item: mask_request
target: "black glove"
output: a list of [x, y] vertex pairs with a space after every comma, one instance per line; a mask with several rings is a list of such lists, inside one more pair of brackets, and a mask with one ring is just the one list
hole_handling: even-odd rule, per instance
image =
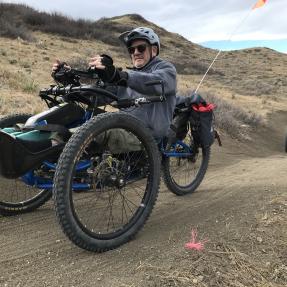
[[186, 97], [185, 104], [188, 107], [194, 104], [201, 104], [205, 106], [207, 105], [206, 101], [198, 94], [197, 93], [193, 93], [191, 96]]
[[51, 76], [55, 79], [54, 80], [64, 85], [70, 85], [68, 84], [78, 85], [79, 83], [79, 79], [75, 75], [70, 72], [72, 70], [69, 68], [67, 68], [64, 66], [68, 64], [64, 62], [61, 62], [57, 70], [52, 72]]
[[119, 68], [116, 68], [113, 64], [113, 60], [110, 56], [103, 54], [104, 55], [101, 55], [102, 59], [101, 61], [103, 66], [105, 66], [105, 70], [99, 69], [95, 69], [100, 78], [105, 82], [112, 83], [116, 83], [114, 84], [125, 86], [127, 85], [128, 73], [123, 71]]

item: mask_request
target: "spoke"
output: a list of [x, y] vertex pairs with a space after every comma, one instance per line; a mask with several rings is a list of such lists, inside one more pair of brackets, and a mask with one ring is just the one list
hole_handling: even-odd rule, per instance
[[120, 193], [122, 200], [122, 205], [123, 207], [122, 212], [123, 210], [123, 208], [126, 216], [127, 222], [128, 220], [127, 212], [125, 206], [124, 202], [125, 204], [124, 198], [121, 193], [120, 191]]
[[194, 160], [193, 160], [186, 158], [170, 158], [169, 161], [170, 171], [170, 175], [173, 179], [178, 185], [185, 186], [190, 185], [197, 175], [200, 167], [202, 163], [202, 154], [199, 152], [194, 158]]
[[122, 191], [120, 194], [125, 198], [126, 202], [128, 202], [135, 206], [136, 207], [138, 207], [138, 204], [136, 204], [125, 196], [126, 195], [123, 195]]
[[132, 214], [133, 212], [133, 211], [128, 204], [128, 201], [134, 205], [136, 206], [138, 206], [128, 200], [127, 199], [122, 193], [121, 191], [120, 194], [125, 200], [125, 202], [128, 208], [131, 212]]
[[[90, 183], [92, 185], [90, 190], [79, 192], [73, 191], [73, 202], [75, 206], [75, 210], [78, 218], [87, 229], [95, 233], [105, 236], [109, 236], [118, 230], [125, 227], [132, 219], [142, 202], [145, 195], [148, 175], [148, 171], [143, 174], [142, 168], [145, 165], [146, 151], [134, 151], [121, 154], [116, 154], [106, 151], [107, 157], [95, 156], [95, 165], [91, 167], [92, 172], [88, 174], [83, 172], [84, 177], [80, 174], [74, 174], [73, 178], [74, 182]], [[81, 154], [77, 158], [75, 165], [89, 155], [90, 150], [89, 148], [90, 142], [81, 150]], [[122, 188], [116, 187], [116, 181], [123, 179], [127, 181]]]
[[29, 204], [29, 201], [36, 196], [42, 193], [44, 191], [34, 187], [25, 184], [22, 180], [18, 179], [14, 180], [10, 180], [2, 178], [2, 183], [3, 189], [0, 194], [0, 201], [3, 205], [8, 204], [12, 204], [19, 205], [22, 207], [26, 205], [24, 204]]
[[111, 216], [113, 219], [112, 212], [112, 207], [113, 207], [111, 202], [111, 198], [110, 195], [108, 200], [109, 204], [109, 215], [107, 228], [107, 232], [109, 231], [109, 227]]
[[134, 168], [131, 170], [130, 170], [128, 174], [131, 175], [129, 174], [133, 174], [131, 173], [137, 170], [139, 170], [141, 169], [137, 166], [141, 159], [143, 159], [143, 154], [145, 153], [141, 152], [140, 156], [138, 156], [137, 160], [132, 162], [131, 163], [131, 159], [130, 162], [129, 160], [130, 164], [134, 165]]
[[[143, 196], [139, 194], [137, 189], [139, 189], [139, 187], [135, 186], [134, 185], [134, 190], [136, 194], [139, 198], [142, 198]], [[144, 191], [142, 188], [141, 191]]]

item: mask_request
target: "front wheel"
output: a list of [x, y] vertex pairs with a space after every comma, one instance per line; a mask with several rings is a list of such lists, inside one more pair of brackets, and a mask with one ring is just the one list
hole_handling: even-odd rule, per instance
[[[210, 147], [203, 148], [197, 147], [194, 144], [193, 138], [189, 130], [184, 140], [185, 144], [189, 146], [192, 152], [191, 156], [173, 157], [163, 157], [162, 162], [163, 178], [166, 185], [169, 190], [175, 194], [180, 196], [188, 194], [194, 192], [198, 187], [201, 183], [204, 177], [207, 170], [210, 157]], [[180, 154], [182, 147], [179, 145], [174, 147], [177, 155], [181, 155]]]
[[[51, 198], [52, 194], [51, 190], [40, 189], [27, 185], [23, 182], [21, 178], [15, 179], [7, 179], [0, 177], [0, 214], [8, 216], [9, 215], [14, 215], [32, 211], [36, 209], [42, 205]], [[31, 116], [30, 114], [15, 114], [4, 117], [0, 120], [0, 129], [7, 128], [13, 129], [14, 124], [22, 124], [26, 122]]]
[[70, 139], [66, 145], [59, 159], [55, 175], [53, 192], [57, 217], [62, 229], [68, 238], [76, 245], [89, 251], [102, 252], [115, 248], [129, 241], [141, 229], [151, 213], [157, 197], [160, 179], [160, 164], [158, 148], [152, 136], [139, 120], [128, 114], [119, 112], [120, 113], [106, 113], [93, 118], [81, 127]]

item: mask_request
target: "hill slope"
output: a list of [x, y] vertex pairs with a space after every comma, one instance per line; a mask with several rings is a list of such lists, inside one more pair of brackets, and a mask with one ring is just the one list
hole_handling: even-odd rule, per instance
[[[178, 73], [185, 75], [190, 75], [197, 79], [197, 75], [203, 75], [217, 52], [192, 43], [183, 37], [177, 34], [169, 32], [153, 23], [149, 22], [139, 15], [127, 15], [110, 18], [103, 18], [97, 21], [79, 20], [75, 20], [56, 13], [52, 14], [37, 11], [24, 5], [20, 5], [0, 3], [0, 14], [1, 18], [0, 25], [0, 36], [15, 38], [18, 36], [22, 39], [36, 42], [43, 41], [35, 31], [51, 34], [52, 40], [54, 36], [67, 37], [64, 41], [70, 38], [76, 39], [85, 45], [84, 39], [97, 44], [102, 44], [106, 51], [115, 51], [116, 58], [127, 57], [123, 47], [119, 48], [119, 42], [117, 37], [120, 33], [138, 26], [148, 26], [153, 28], [160, 35], [162, 46], [161, 56], [174, 63], [177, 68]], [[215, 82], [227, 89], [239, 94], [250, 95], [284, 95], [287, 91], [287, 81], [285, 77], [287, 70], [287, 55], [279, 53], [269, 49], [263, 48], [258, 48], [254, 49], [246, 49], [241, 51], [223, 52], [208, 75], [210, 87]], [[76, 50], [78, 45], [74, 45]], [[65, 53], [65, 55], [70, 55], [70, 53]]]
[[[58, 58], [66, 61], [75, 66], [80, 65], [85, 68], [89, 58], [97, 53], [108, 53], [114, 58], [117, 66], [125, 67], [130, 65], [129, 57], [123, 45], [119, 45], [118, 35], [122, 32], [138, 26], [150, 26], [161, 36], [161, 56], [170, 61], [176, 66], [178, 73], [178, 87], [180, 92], [190, 91], [196, 87], [218, 51], [205, 48], [191, 42], [177, 34], [169, 32], [153, 23], [149, 22], [139, 15], [132, 14], [109, 18], [103, 18], [97, 21], [75, 20], [56, 13], [52, 14], [37, 11], [29, 7], [22, 5], [0, 3], [0, 37], [0, 63], [1, 67], [0, 76], [0, 114], [7, 114], [12, 110], [21, 111], [38, 112], [45, 108], [36, 96], [37, 91], [51, 83], [50, 72], [53, 61]], [[285, 77], [287, 73], [287, 55], [264, 48], [255, 48], [238, 51], [222, 52], [220, 56], [207, 76], [201, 88], [200, 93], [208, 92], [228, 101], [230, 105], [243, 107], [248, 114], [256, 113], [264, 116], [272, 110], [285, 109], [286, 103], [287, 81]]]

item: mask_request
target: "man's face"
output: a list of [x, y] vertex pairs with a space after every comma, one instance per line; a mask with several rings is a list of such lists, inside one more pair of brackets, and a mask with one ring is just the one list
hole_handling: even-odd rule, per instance
[[148, 43], [146, 41], [142, 40], [138, 39], [140, 40], [134, 40], [128, 49], [130, 53], [133, 66], [136, 68], [140, 68], [144, 66], [150, 61], [151, 57], [157, 56], [156, 55], [157, 51], [157, 47], [156, 46], [152, 46]]

